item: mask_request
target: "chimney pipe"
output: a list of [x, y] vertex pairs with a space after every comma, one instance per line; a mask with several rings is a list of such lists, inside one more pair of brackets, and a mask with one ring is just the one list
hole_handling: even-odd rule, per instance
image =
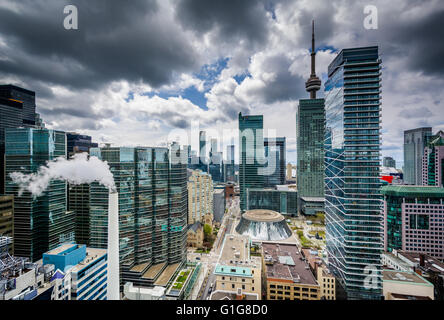
[[108, 277], [107, 300], [120, 300], [120, 292], [119, 269], [119, 214], [118, 193], [110, 191], [109, 195], [108, 208]]

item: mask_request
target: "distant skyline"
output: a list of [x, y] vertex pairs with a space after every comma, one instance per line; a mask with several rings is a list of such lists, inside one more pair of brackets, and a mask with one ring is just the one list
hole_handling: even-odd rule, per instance
[[[363, 25], [365, 1], [279, 0], [240, 1], [228, 0], [132, 0], [130, 5], [123, 6], [121, 1], [62, 0], [58, 1], [32, 0], [0, 0], [0, 76], [2, 84], [16, 84], [36, 92], [38, 111], [49, 128], [91, 135], [96, 142], [120, 145], [165, 146], [168, 133], [175, 128], [189, 128], [192, 120], [199, 120], [202, 131], [211, 128], [238, 128], [237, 113], [264, 115], [264, 129], [275, 129], [277, 136], [287, 138], [287, 162], [296, 163], [296, 110], [299, 99], [310, 97], [304, 87], [310, 73], [311, 20], [316, 20], [317, 72], [323, 83], [317, 97], [324, 98], [323, 87], [327, 78], [327, 66], [342, 48], [379, 45], [383, 67], [382, 82], [383, 156], [392, 156], [400, 169], [403, 164], [403, 131], [428, 126], [433, 127], [433, 134], [444, 129], [444, 41], [444, 2], [439, 0], [411, 1], [398, 0], [390, 1], [377, 0], [370, 3], [378, 8], [378, 30], [366, 30]], [[77, 5], [79, 13], [79, 30], [64, 30], [63, 25], [63, 7], [68, 4]]]

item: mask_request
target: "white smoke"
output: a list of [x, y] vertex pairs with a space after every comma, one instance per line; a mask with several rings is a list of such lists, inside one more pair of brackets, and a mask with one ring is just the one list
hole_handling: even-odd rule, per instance
[[30, 192], [35, 197], [40, 197], [47, 188], [52, 180], [63, 180], [75, 185], [85, 184], [89, 184], [93, 182], [98, 182], [107, 188], [112, 192], [116, 190], [114, 180], [108, 164], [93, 156], [88, 159], [88, 153], [79, 153], [69, 160], [63, 157], [59, 157], [53, 161], [48, 162], [45, 166], [41, 166], [36, 173], [28, 174], [24, 174], [20, 172], [14, 172], [10, 174], [11, 179], [19, 186], [19, 197], [26, 191]]

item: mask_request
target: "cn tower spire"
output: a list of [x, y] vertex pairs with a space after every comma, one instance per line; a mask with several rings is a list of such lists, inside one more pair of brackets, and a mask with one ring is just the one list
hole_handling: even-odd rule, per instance
[[306, 89], [310, 94], [310, 98], [312, 99], [316, 99], [316, 93], [321, 87], [321, 81], [316, 75], [316, 59], [315, 38], [315, 34], [314, 19], [312, 22], [312, 41], [311, 62], [311, 74], [309, 79], [307, 80], [306, 85]]

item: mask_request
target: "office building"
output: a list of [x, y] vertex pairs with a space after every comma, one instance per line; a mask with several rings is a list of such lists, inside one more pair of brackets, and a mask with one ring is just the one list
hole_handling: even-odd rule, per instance
[[233, 145], [228, 145], [227, 148], [227, 160], [224, 164], [224, 182], [234, 182], [236, 181], [235, 172], [235, 146]]
[[415, 273], [419, 275], [427, 281], [433, 284], [434, 288], [434, 300], [444, 300], [444, 263], [426, 254], [415, 252], [408, 252], [400, 250], [393, 250], [391, 253], [387, 252], [382, 255], [382, 259], [384, 268], [402, 272]]
[[35, 124], [34, 128], [39, 129], [44, 129], [46, 127], [39, 113], [36, 113], [35, 116]]
[[307, 262], [302, 256], [296, 244], [269, 243], [262, 242], [262, 267], [264, 270], [264, 280], [267, 300], [321, 300], [320, 287], [316, 279], [312, 273]]
[[[0, 195], [0, 236], [8, 237], [13, 239], [14, 225], [14, 195]], [[13, 255], [13, 246], [10, 246], [9, 253]]]
[[216, 225], [220, 225], [223, 219], [226, 209], [225, 187], [221, 188], [217, 186], [217, 187], [214, 188], [213, 197], [213, 212], [212, 210], [214, 222]]
[[263, 188], [264, 184], [264, 154], [263, 123], [263, 115], [250, 115], [244, 116], [239, 112], [239, 144], [240, 148], [239, 153], [239, 174], [240, 196], [240, 207], [242, 211], [246, 210], [247, 205], [247, 201], [246, 197], [248, 188]]
[[[0, 255], [0, 300], [70, 300], [71, 292], [71, 274], [56, 270], [54, 264], [43, 265], [41, 259], [35, 263], [30, 263], [28, 258], [23, 258], [10, 255]], [[0, 237], [0, 248], [2, 242]]]
[[[325, 103], [324, 99], [316, 99], [316, 92], [321, 88], [321, 80], [316, 76], [315, 67], [315, 63], [316, 51], [315, 46], [314, 23], [313, 21], [312, 40], [311, 63], [311, 74], [306, 83], [306, 89], [310, 94], [310, 99], [301, 99], [298, 106], [296, 124], [297, 154], [297, 173], [298, 195], [300, 199], [305, 197], [314, 198], [324, 198], [324, 150], [325, 116]], [[301, 207], [299, 203], [299, 212]]]
[[223, 182], [223, 154], [220, 152], [218, 152], [218, 143], [217, 139], [211, 139], [210, 142], [210, 147], [209, 156], [210, 162], [208, 167], [208, 171], [210, 174], [214, 182]]
[[268, 160], [265, 166], [266, 167], [266, 171], [264, 179], [264, 187], [274, 187], [278, 185], [285, 185], [286, 181], [286, 137], [278, 137], [273, 139], [269, 138], [264, 138], [264, 154], [266, 159]]
[[326, 264], [319, 254], [317, 250], [308, 249], [304, 248], [306, 249], [301, 249], [301, 253], [304, 258], [308, 263], [310, 269], [318, 282], [320, 286], [320, 300], [336, 300], [336, 282], [335, 278], [329, 270]]
[[[73, 211], [75, 214], [75, 241], [80, 244], [89, 245], [89, 184], [75, 185], [68, 184], [68, 207], [69, 211]], [[98, 147], [98, 143], [93, 143], [91, 136], [83, 135], [73, 132], [66, 133], [67, 139], [67, 154], [70, 159], [77, 153], [89, 153], [90, 148], [94, 148]]]
[[229, 292], [235, 295], [253, 295], [256, 300], [261, 300], [261, 275], [262, 271], [261, 266], [261, 259], [250, 255], [250, 248], [251, 242], [249, 237], [237, 235], [226, 235], [220, 257], [219, 261], [214, 270], [214, 274], [216, 278], [215, 283], [215, 287], [212, 293], [211, 300], [216, 300], [219, 295], [223, 292]]
[[[0, 300], [31, 300], [35, 299], [42, 289], [51, 279], [53, 270], [44, 269], [40, 266], [29, 262], [28, 258], [23, 258], [12, 256], [9, 256], [0, 258]], [[51, 300], [50, 294], [48, 300]]]
[[12, 85], [0, 85], [0, 194], [5, 194], [5, 128], [17, 128], [21, 127], [34, 128], [36, 123], [36, 119], [40, 118], [35, 112], [35, 92]]
[[211, 161], [208, 167], [208, 171], [211, 176], [213, 181], [218, 183], [223, 182], [224, 174], [222, 158], [223, 156], [221, 152], [217, 152], [215, 153], [211, 153], [210, 157]]
[[422, 167], [422, 185], [442, 187], [444, 186], [444, 132], [439, 130], [438, 134], [432, 137], [427, 145], [424, 150], [423, 160]]
[[68, 207], [69, 211], [73, 211], [75, 215], [75, 239], [76, 243], [85, 245], [89, 246], [91, 244], [89, 242], [91, 238], [90, 231], [90, 184], [72, 185], [68, 184]]
[[16, 86], [12, 85], [0, 85], [0, 98], [6, 99], [10, 101], [14, 101], [19, 102], [22, 106], [22, 113], [23, 125], [35, 126], [36, 114], [35, 92]]
[[69, 157], [71, 157], [76, 153], [80, 153], [84, 152], [88, 153], [90, 148], [94, 148], [98, 147], [98, 143], [93, 143], [91, 137], [86, 135], [82, 135], [74, 132], [68, 132], [67, 134], [66, 132], [67, 138], [67, 153]]
[[297, 205], [297, 190], [288, 187], [288, 184], [283, 186], [279, 186], [275, 189], [268, 188], [260, 189], [251, 188], [253, 189], [248, 189], [247, 198], [247, 210], [264, 209], [276, 211], [284, 215], [293, 216], [298, 216]]
[[421, 185], [423, 180], [422, 177], [422, 164], [423, 160], [424, 150], [428, 143], [432, 135], [432, 127], [423, 127], [425, 128], [420, 128], [404, 131], [404, 183], [412, 185]]
[[69, 290], [70, 292], [68, 300], [107, 300], [107, 249], [102, 249], [88, 248], [84, 245], [79, 245], [75, 243], [66, 243], [44, 254], [42, 260], [42, 265], [54, 265], [56, 272], [63, 276], [69, 275], [70, 286]]
[[[380, 174], [381, 160], [380, 154], [381, 148], [381, 61], [379, 57], [378, 47], [343, 49], [328, 67], [328, 80], [325, 85], [326, 128], [325, 151], [325, 193], [326, 237], [329, 268], [337, 278], [339, 283], [347, 293], [348, 299], [380, 299], [382, 294], [381, 254], [383, 246], [383, 225], [381, 207], [382, 203]], [[369, 276], [368, 268], [372, 268], [372, 275]]]
[[197, 167], [197, 169], [199, 169], [204, 172], [209, 172], [209, 167], [208, 169], [209, 164], [208, 157], [207, 145], [207, 141], [206, 132], [204, 131], [200, 131], [199, 134], [199, 153], [198, 155], [199, 159], [199, 163]]
[[293, 165], [290, 163], [288, 163], [286, 167], [286, 183], [297, 183], [297, 175], [294, 173], [297, 172], [297, 166]]
[[204, 216], [209, 213], [213, 213], [213, 183], [212, 179], [210, 175], [199, 170], [194, 170], [188, 180], [188, 224], [192, 225], [198, 222], [202, 222]]
[[416, 273], [412, 272], [406, 272], [391, 270], [383, 270], [383, 292], [384, 300], [434, 300], [434, 285]]
[[383, 160], [383, 166], [386, 167], [392, 168], [396, 168], [396, 161], [391, 157], [384, 157]]
[[384, 198], [384, 249], [389, 252], [395, 250], [399, 250], [424, 253], [440, 260], [444, 260], [444, 188], [424, 186], [402, 186], [391, 185], [380, 188]]
[[[186, 259], [187, 205], [187, 177], [186, 160], [171, 162], [171, 153], [176, 153], [176, 159], [185, 155], [181, 150], [162, 148], [152, 148], [140, 147], [136, 148], [107, 146], [103, 148], [91, 148], [90, 154], [108, 162], [115, 181], [119, 197], [119, 211], [120, 265], [122, 285], [126, 282], [133, 282], [134, 286], [154, 287], [159, 278], [164, 285]], [[108, 189], [94, 182], [90, 187], [90, 247], [107, 248]]]
[[325, 209], [325, 199], [320, 197], [301, 197], [298, 202], [299, 206], [300, 213], [301, 213], [306, 216], [313, 216], [315, 215], [324, 213]]
[[6, 193], [14, 196], [14, 254], [21, 257], [28, 257], [32, 262], [40, 259], [43, 253], [56, 247], [63, 242], [74, 240], [74, 213], [67, 210], [67, 182], [59, 180], [51, 181], [46, 191], [39, 197], [35, 197], [28, 191], [19, 196], [19, 186], [13, 182], [9, 175], [14, 172], [20, 172], [24, 174], [33, 174], [43, 165], [59, 157], [66, 157], [66, 136], [64, 132], [45, 129], [19, 128], [15, 129], [6, 129], [5, 133], [6, 149]]
[[298, 159], [297, 166], [297, 181], [299, 197], [324, 197], [324, 126], [325, 120], [324, 99], [306, 99], [300, 100], [297, 115], [297, 155]]

